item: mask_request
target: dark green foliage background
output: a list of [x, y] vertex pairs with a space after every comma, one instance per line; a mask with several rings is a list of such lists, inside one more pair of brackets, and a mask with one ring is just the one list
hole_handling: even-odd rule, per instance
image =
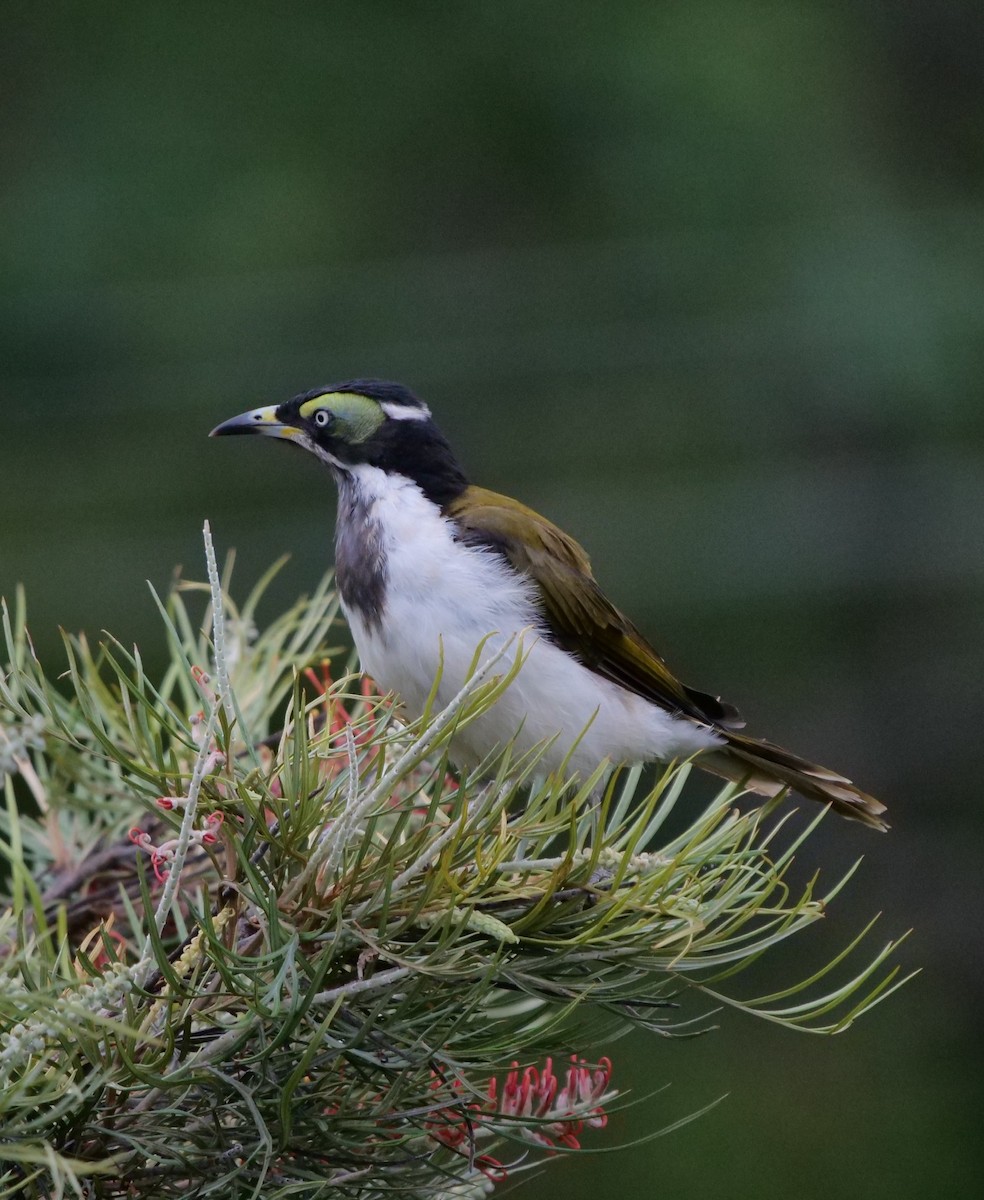
[[[556, 1165], [531, 1187], [539, 1196], [605, 1196], [617, 1171], [621, 1196], [840, 1197], [970, 1196], [979, 1168], [980, 1063], [975, 1038], [982, 993], [980, 890], [981, 601], [984, 590], [984, 249], [984, 10], [969, 0], [864, 1], [844, 7], [797, 0], [432, 3], [60, 3], [7, 6], [0, 46], [0, 592], [26, 583], [40, 652], [57, 655], [57, 624], [139, 640], [148, 659], [161, 636], [143, 579], [164, 585], [175, 562], [202, 576], [199, 528], [208, 515], [220, 544], [237, 546], [244, 585], [284, 549], [293, 553], [278, 598], [311, 587], [330, 557], [333, 490], [318, 466], [279, 446], [205, 441], [210, 426], [244, 408], [359, 373], [401, 378], [426, 395], [475, 477], [544, 509], [587, 543], [599, 575], [690, 681], [739, 703], [751, 726], [848, 772], [891, 805], [890, 836], [831, 821], [811, 853], [836, 870], [863, 852], [867, 861], [842, 906], [857, 920], [886, 909], [885, 935], [917, 926], [903, 955], [925, 974], [846, 1038], [810, 1040], [725, 1015], [723, 1033], [697, 1042], [616, 1042], [616, 1080], [643, 1095], [672, 1080], [673, 1089], [617, 1118], [594, 1146], [640, 1136], [730, 1090], [732, 1099], [680, 1133], [623, 1155]], [[830, 942], [854, 926], [842, 911]]]

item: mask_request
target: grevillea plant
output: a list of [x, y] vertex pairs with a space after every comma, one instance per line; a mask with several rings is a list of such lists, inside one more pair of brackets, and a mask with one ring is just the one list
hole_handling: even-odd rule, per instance
[[[533, 1165], [604, 1142], [619, 1079], [602, 1043], [629, 1023], [665, 1034], [692, 1029], [711, 1000], [792, 1028], [837, 1033], [899, 984], [887, 945], [835, 987], [820, 982], [858, 943], [806, 980], [767, 997], [738, 999], [735, 980], [742, 968], [813, 926], [843, 886], [791, 888], [786, 876], [795, 851], [815, 826], [789, 833], [787, 806], [744, 807], [731, 786], [669, 833], [667, 818], [684, 793], [689, 765], [672, 765], [648, 788], [639, 769], [567, 785], [506, 751], [471, 774], [455, 776], [446, 758], [449, 740], [511, 684], [500, 655], [481, 662], [451, 705], [406, 725], [397, 705], [355, 675], [329, 673], [337, 605], [329, 582], [258, 632], [255, 611], [267, 580], [238, 608], [219, 575], [206, 526], [209, 584], [178, 583], [160, 607], [169, 655], [165, 670], [151, 679], [137, 649], [67, 637], [67, 671], [52, 681], [32, 652], [21, 598], [3, 613], [6, 663], [0, 670], [0, 763], [6, 800], [0, 827], [0, 1196], [463, 1196], [482, 1194]], [[207, 614], [200, 624], [189, 613], [200, 596]]]

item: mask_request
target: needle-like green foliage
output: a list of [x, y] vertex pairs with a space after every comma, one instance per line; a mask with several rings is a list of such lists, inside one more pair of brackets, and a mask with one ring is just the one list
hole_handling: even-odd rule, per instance
[[[556, 1149], [575, 1150], [615, 1097], [608, 1060], [570, 1056], [571, 1046], [635, 1024], [662, 1034], [689, 1033], [707, 1016], [706, 996], [785, 1026], [836, 1033], [899, 985], [888, 945], [837, 985], [823, 980], [845, 958], [772, 996], [738, 999], [737, 972], [819, 920], [841, 886], [791, 888], [786, 877], [795, 849], [814, 827], [792, 837], [774, 805], [740, 809], [728, 787], [681, 832], [665, 833], [668, 815], [682, 799], [689, 767], [674, 765], [647, 791], [637, 769], [606, 783], [603, 771], [573, 788], [506, 753], [466, 778], [452, 779], [445, 754], [456, 729], [483, 711], [511, 681], [501, 659], [482, 663], [451, 706], [406, 726], [395, 707], [352, 674], [329, 681], [337, 603], [329, 581], [260, 632], [254, 616], [266, 579], [239, 609], [218, 574], [207, 528], [208, 585], [179, 583], [161, 606], [169, 663], [159, 678], [148, 677], [137, 649], [67, 637], [68, 672], [52, 683], [27, 640], [23, 599], [4, 609], [0, 675], [0, 856], [0, 1196], [293, 1197], [471, 1196]], [[209, 611], [195, 623], [186, 602], [201, 594]]]

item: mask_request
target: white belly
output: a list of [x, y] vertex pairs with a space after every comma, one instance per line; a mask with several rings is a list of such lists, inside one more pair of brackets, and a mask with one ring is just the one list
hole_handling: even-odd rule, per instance
[[412, 718], [421, 714], [439, 671], [438, 706], [446, 705], [461, 688], [474, 666], [477, 647], [487, 638], [479, 663], [515, 635], [518, 639], [502, 661], [501, 670], [507, 671], [517, 655], [526, 655], [517, 675], [490, 709], [455, 736], [451, 756], [463, 766], [472, 766], [512, 739], [521, 754], [549, 741], [541, 761], [546, 770], [556, 770], [567, 760], [567, 771], [585, 777], [606, 757], [614, 762], [685, 757], [723, 741], [717, 734], [686, 719], [680, 719], [595, 674], [535, 631], [540, 621], [530, 582], [517, 577], [495, 553], [455, 542], [450, 529], [413, 484], [396, 485], [391, 477], [379, 481], [369, 476], [363, 484], [379, 484], [372, 511], [382, 530], [386, 569], [385, 606], [380, 628], [368, 626], [357, 610], [345, 609], [362, 665], [382, 689], [398, 693]]

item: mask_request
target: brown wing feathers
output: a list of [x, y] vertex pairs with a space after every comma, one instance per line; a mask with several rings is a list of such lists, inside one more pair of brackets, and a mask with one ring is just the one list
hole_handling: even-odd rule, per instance
[[540, 592], [544, 617], [552, 639], [593, 671], [667, 709], [698, 720], [738, 729], [742, 723], [736, 709], [712, 696], [683, 686], [672, 673], [656, 650], [604, 594], [592, 575], [589, 559], [579, 544], [550, 522], [518, 502], [472, 486], [447, 508], [447, 515], [455, 519], [464, 541], [488, 546], [503, 554], [513, 566], [534, 580]]
[[456, 524], [462, 541], [492, 548], [536, 583], [541, 596], [544, 619], [551, 638], [591, 670], [667, 710], [717, 728], [728, 741], [727, 747], [698, 756], [696, 765], [736, 781], [761, 794], [774, 795], [786, 787], [830, 805], [843, 814], [879, 829], [888, 828], [879, 816], [885, 807], [836, 773], [801, 758], [772, 743], [751, 738], [737, 732], [744, 724], [735, 708], [710, 695], [683, 685], [641, 633], [607, 598], [593, 577], [588, 557], [580, 545], [553, 524], [516, 501], [481, 488], [469, 487], [444, 510]]

